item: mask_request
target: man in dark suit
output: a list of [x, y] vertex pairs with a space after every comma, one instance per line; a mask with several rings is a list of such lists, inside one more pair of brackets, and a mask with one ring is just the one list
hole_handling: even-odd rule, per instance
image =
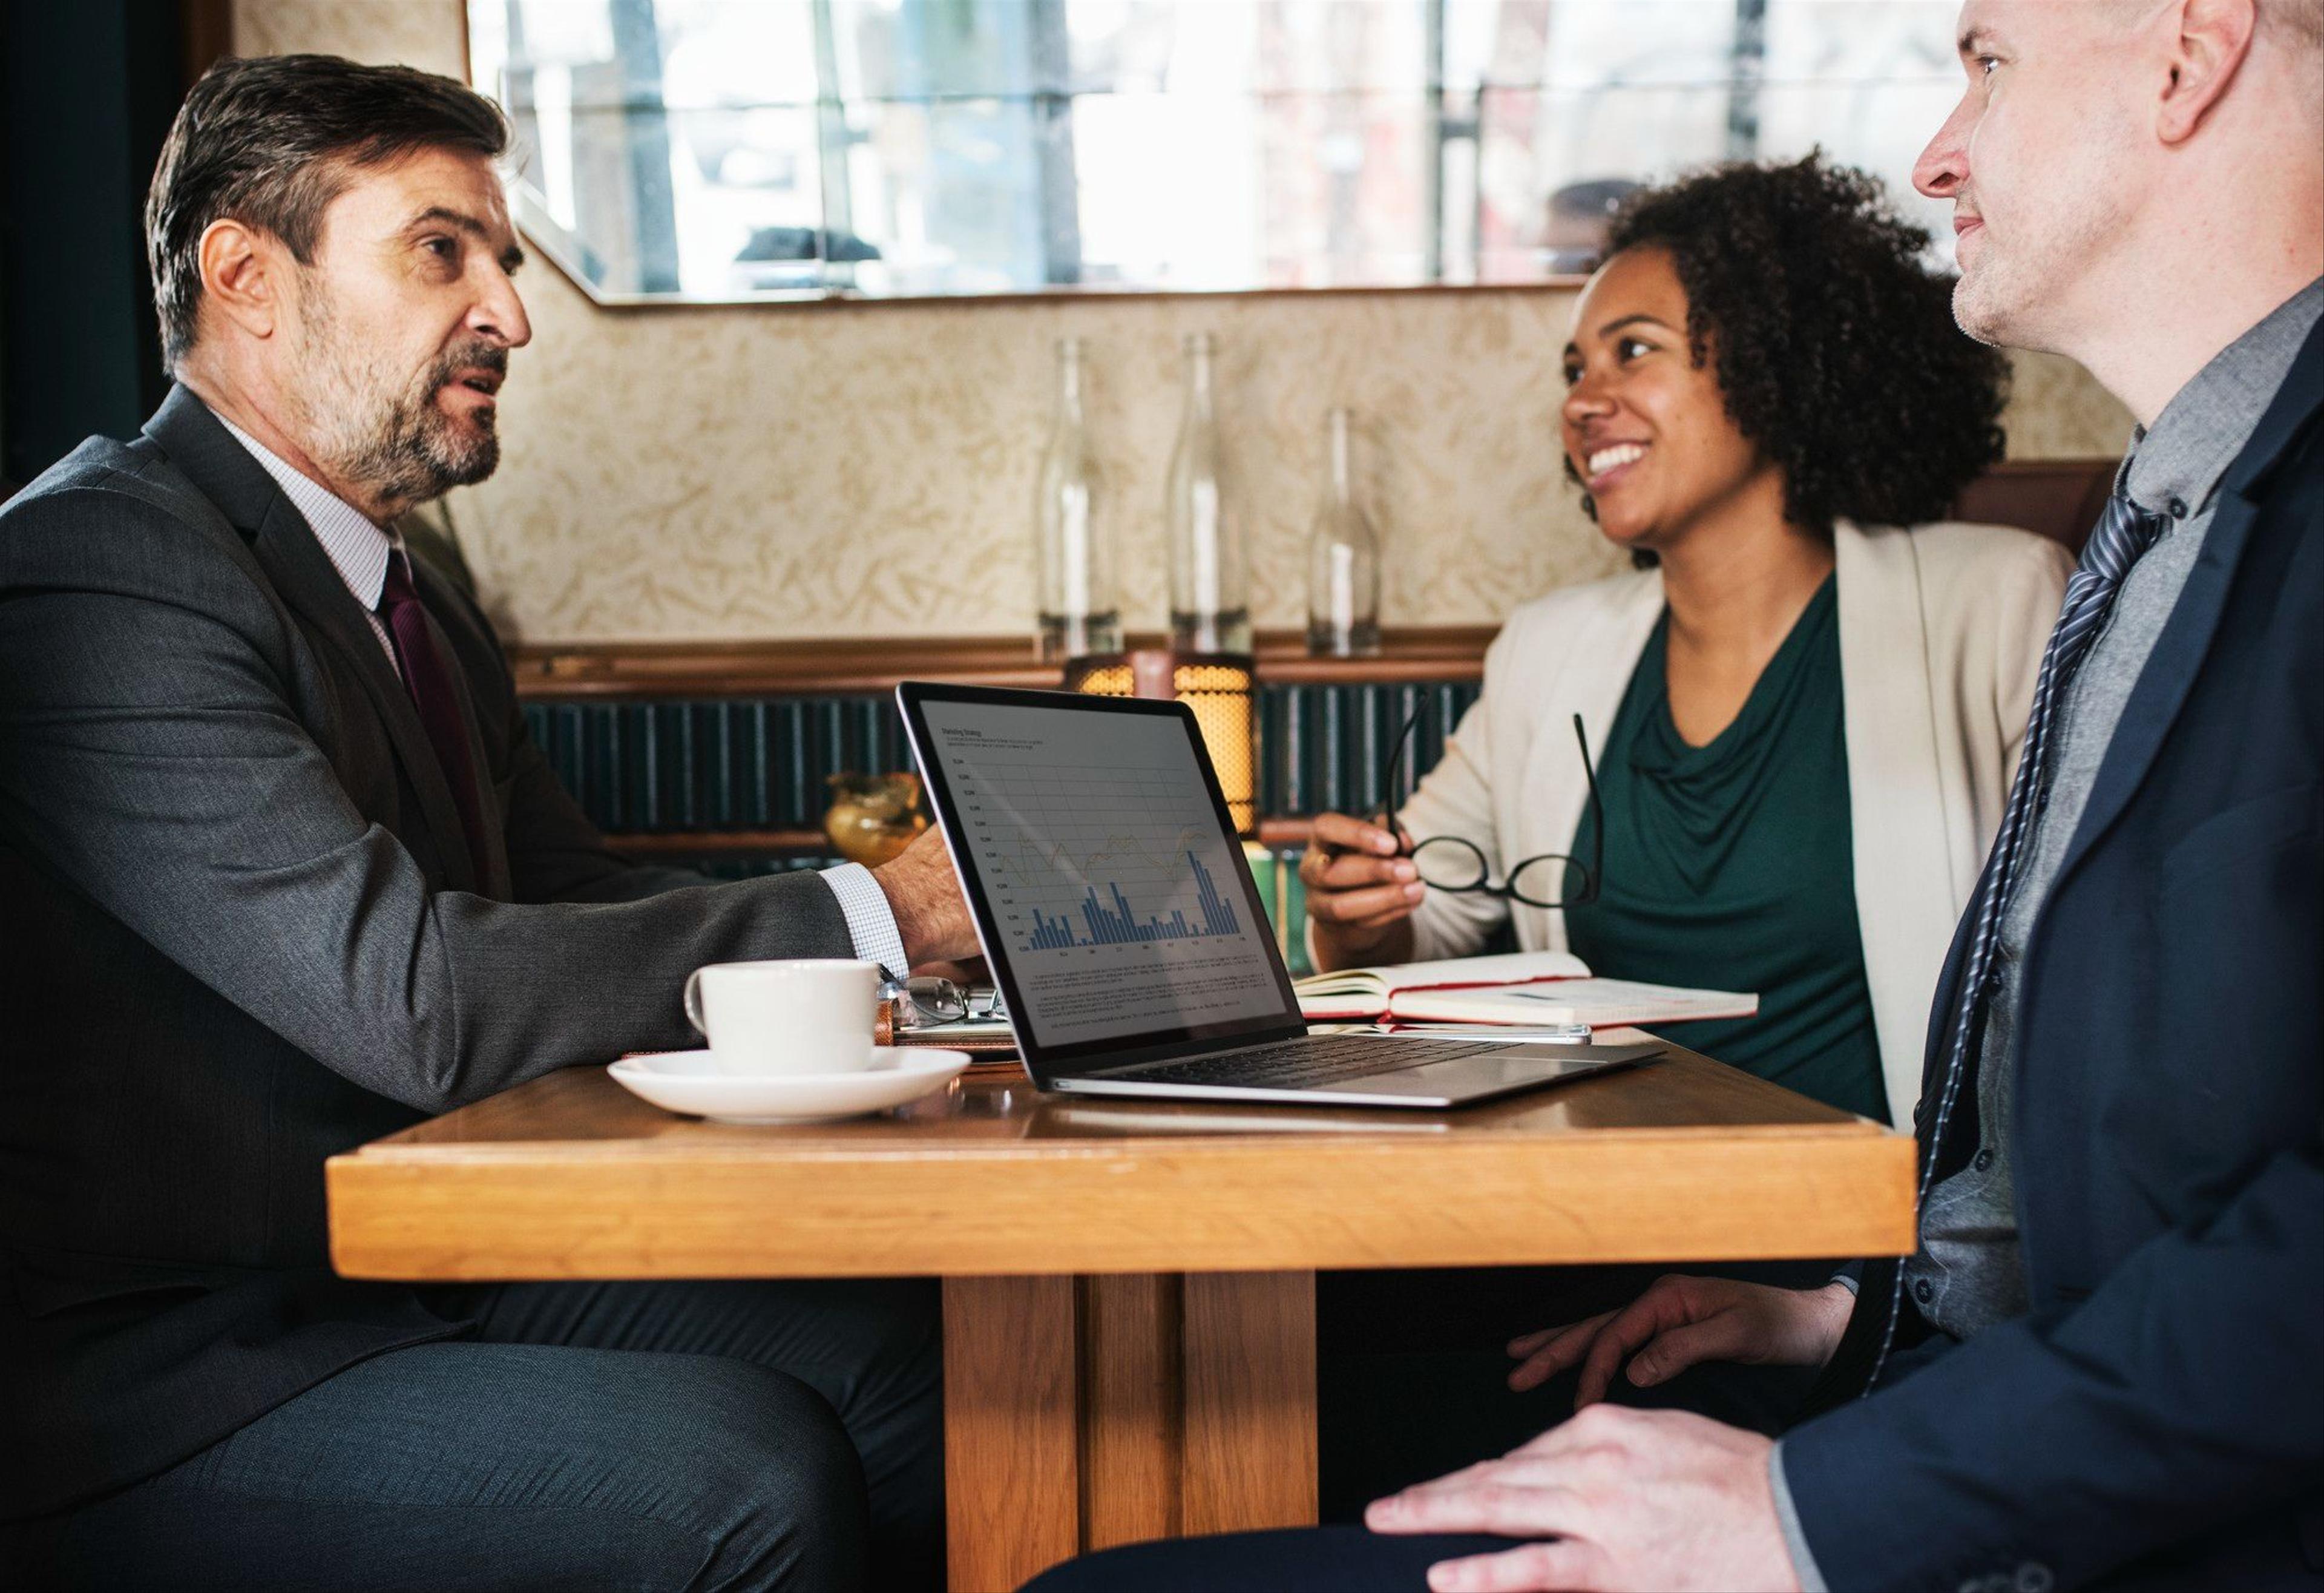
[[[1920, 1252], [1811, 1292], [1667, 1277], [1625, 1310], [1519, 1341], [1536, 1376], [1579, 1365], [1584, 1410], [1520, 1450], [1374, 1504], [1370, 1527], [1237, 1538], [1096, 1558], [1040, 1586], [1099, 1588], [1875, 1588], [2045, 1593], [2054, 1588], [2324, 1587], [2324, 9], [2314, 0], [1970, 1], [1960, 20], [1969, 93], [1920, 161], [1916, 186], [1954, 205], [1961, 269], [1955, 313], [1974, 336], [2075, 356], [2130, 406], [2142, 428], [2067, 595], [2047, 656], [2010, 808], [1941, 981], [1916, 1128], [1922, 1150]], [[1817, 1413], [1774, 1441], [1683, 1411], [1624, 1409], [1598, 1398], [1615, 1377], [1648, 1386], [1709, 1359], [1827, 1366]]]
[[942, 1557], [933, 1292], [925, 1282], [405, 1288], [340, 1281], [327, 1263], [324, 1158], [563, 1065], [687, 1043], [678, 991], [697, 964], [743, 957], [869, 956], [896, 965], [961, 955], [973, 944], [947, 860], [933, 839], [887, 867], [718, 885], [612, 856], [529, 739], [497, 644], [475, 605], [409, 555], [389, 529], [406, 508], [493, 470], [498, 388], [530, 330], [510, 276], [521, 260], [493, 164], [507, 136], [493, 106], [448, 79], [312, 57], [225, 63], [193, 90], [163, 151], [147, 220], [173, 391], [137, 439], [91, 439], [0, 513], [0, 1560], [35, 1585], [263, 1588], [927, 1586]]

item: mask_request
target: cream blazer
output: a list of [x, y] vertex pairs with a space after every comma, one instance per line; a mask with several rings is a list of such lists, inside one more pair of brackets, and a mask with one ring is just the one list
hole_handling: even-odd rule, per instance
[[[1835, 528], [1838, 616], [1856, 897], [1866, 968], [1892, 1123], [1909, 1124], [1922, 1078], [1924, 1039], [1937, 976], [2001, 816], [2025, 726], [2040, 660], [2072, 562], [2060, 545], [2019, 529], [1962, 523], [1861, 528], [1842, 520]], [[1665, 601], [1660, 572], [1647, 569], [1551, 593], [1517, 609], [1486, 653], [1483, 689], [1398, 820], [1416, 836], [1461, 834], [1480, 847], [1499, 879], [1504, 861], [1569, 850], [1587, 795], [1571, 720], [1580, 713], [1595, 761]], [[1563, 915], [1478, 896], [1430, 891], [1415, 916], [1416, 960], [1471, 953], [1513, 909], [1517, 943], [1526, 950], [1565, 949]]]

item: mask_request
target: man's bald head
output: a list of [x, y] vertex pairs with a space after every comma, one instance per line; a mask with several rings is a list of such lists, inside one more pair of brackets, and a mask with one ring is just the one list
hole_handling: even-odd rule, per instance
[[1969, 89], [1914, 170], [1922, 192], [1953, 201], [1961, 273], [1954, 305], [1962, 327], [1986, 341], [2065, 353], [2082, 360], [2142, 416], [2203, 362], [2185, 366], [2195, 352], [2216, 349], [2316, 275], [2324, 254], [2324, 0], [1969, 0], [1960, 13], [1959, 43]]
[[[2255, 0], [2256, 28], [2287, 50], [2311, 51], [2324, 56], [2324, 0]], [[2171, 0], [2092, 0], [2091, 9], [2116, 30], [2133, 29], [2152, 20], [2169, 5]]]

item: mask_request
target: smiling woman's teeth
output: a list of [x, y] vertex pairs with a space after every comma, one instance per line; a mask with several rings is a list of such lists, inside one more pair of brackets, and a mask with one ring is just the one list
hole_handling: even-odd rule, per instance
[[1632, 462], [1643, 456], [1646, 450], [1643, 445], [1623, 444], [1604, 448], [1587, 456], [1586, 473], [1592, 477], [1599, 476], [1614, 468]]

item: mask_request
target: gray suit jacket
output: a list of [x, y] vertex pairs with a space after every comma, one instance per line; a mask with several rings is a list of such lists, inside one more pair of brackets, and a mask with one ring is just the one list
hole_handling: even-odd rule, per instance
[[337, 1280], [327, 1266], [321, 1162], [329, 1155], [557, 1068], [688, 1040], [677, 994], [688, 970], [721, 959], [853, 954], [838, 902], [812, 873], [717, 886], [687, 873], [633, 867], [609, 852], [528, 736], [499, 648], [476, 607], [423, 568], [421, 594], [462, 682], [481, 809], [496, 825], [477, 879], [450, 788], [396, 672], [301, 515], [195, 397], [178, 388], [134, 442], [91, 439], [0, 511], [0, 1517], [51, 1511], [170, 1466], [356, 1359], [458, 1331], [408, 1289]]

